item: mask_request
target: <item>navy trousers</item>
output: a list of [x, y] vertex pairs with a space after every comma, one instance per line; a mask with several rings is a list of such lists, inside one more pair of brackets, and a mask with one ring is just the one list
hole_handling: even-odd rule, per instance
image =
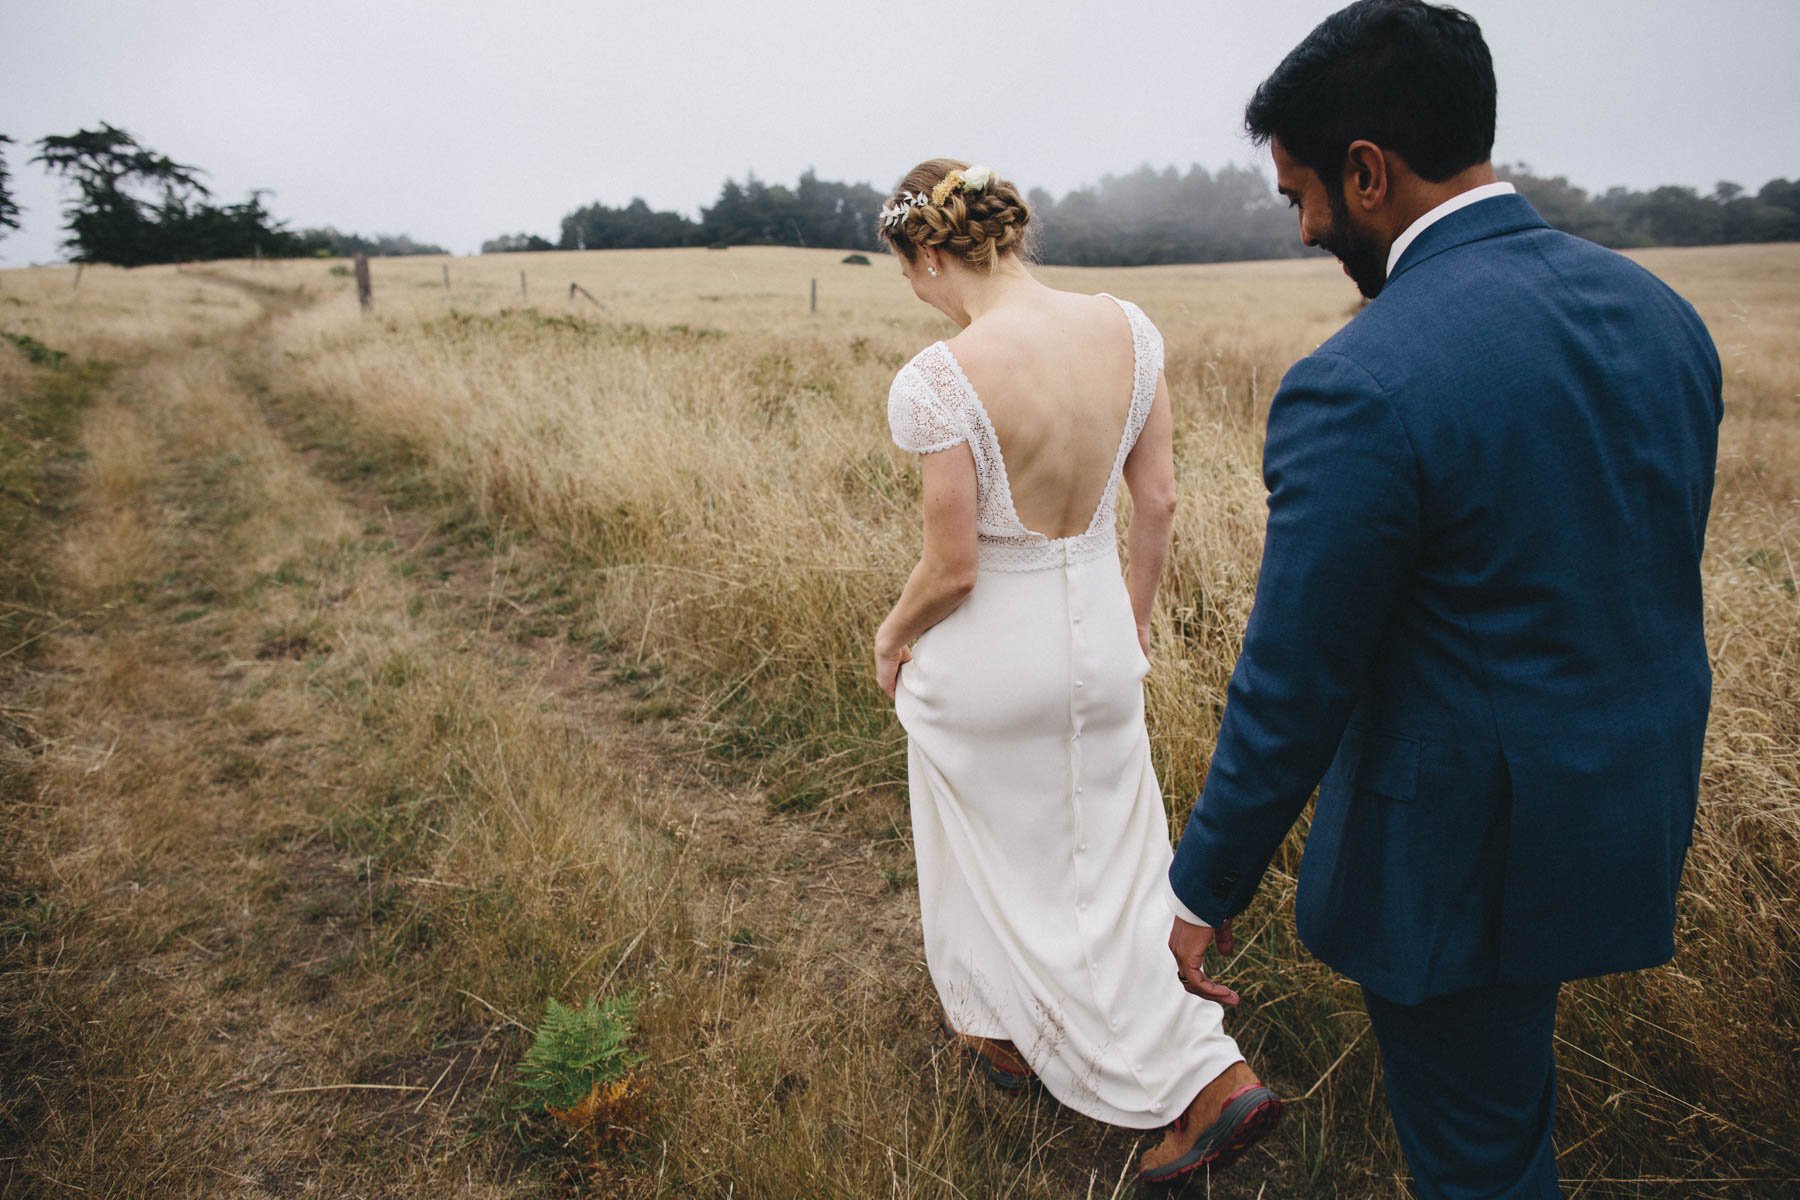
[[1484, 987], [1434, 998], [1417, 1005], [1396, 1004], [1364, 989], [1364, 1000], [1380, 1047], [1389, 1106], [1420, 1200], [1552, 1200], [1561, 1196], [1552, 1144], [1555, 1097], [1554, 1026], [1559, 984], [1536, 986]]

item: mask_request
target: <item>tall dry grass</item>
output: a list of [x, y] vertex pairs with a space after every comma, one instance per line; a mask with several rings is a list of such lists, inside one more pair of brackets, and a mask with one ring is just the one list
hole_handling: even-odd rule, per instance
[[[775, 764], [785, 794], [807, 802], [891, 811], [900, 737], [864, 670], [867, 641], [916, 548], [914, 470], [885, 440], [882, 399], [893, 369], [946, 325], [911, 299], [890, 262], [857, 269], [825, 253], [736, 249], [456, 263], [449, 293], [431, 285], [436, 266], [383, 264], [378, 319], [360, 322], [337, 297], [280, 329], [281, 380], [369, 434], [407, 447], [501, 518], [558, 541], [582, 564], [604, 624], [626, 648], [674, 667], [716, 708], [718, 741]], [[1800, 545], [1799, 249], [1759, 248], [1647, 252], [1642, 259], [1695, 301], [1715, 333], [1727, 368], [1727, 414], [1706, 579], [1718, 691], [1677, 962], [1664, 970], [1572, 987], [1563, 1031], [1570, 1177], [1594, 1179], [1800, 1171], [1791, 1149], [1800, 1136], [1786, 1107], [1767, 1103], [1800, 1083], [1800, 981], [1795, 871], [1800, 864], [1800, 721], [1794, 555]], [[1355, 299], [1331, 263], [1290, 263], [1129, 271], [1044, 271], [1050, 283], [1134, 297], [1165, 330], [1184, 506], [1157, 625], [1150, 714], [1159, 765], [1178, 822], [1200, 781], [1253, 587], [1263, 514], [1257, 455], [1265, 404], [1286, 365], [1343, 323]], [[1241, 1021], [1286, 1084], [1311, 1086], [1360, 1032], [1357, 1020], [1332, 1016], [1351, 999], [1291, 942], [1292, 846], [1255, 911], [1265, 918], [1236, 972], [1262, 1004]], [[604, 307], [546, 299], [527, 309], [509, 288], [515, 269], [580, 282]], [[805, 311], [806, 282], [819, 278], [821, 313]]]
[[[0, 1192], [109, 1196], [945, 1196], [1114, 1194], [1134, 1139], [1106, 1137], [1041, 1099], [1015, 1104], [986, 1097], [930, 1031], [916, 952], [889, 953], [911, 898], [882, 881], [904, 854], [826, 829], [769, 825], [755, 795], [725, 790], [586, 686], [591, 654], [504, 614], [564, 609], [565, 566], [527, 540], [459, 536], [358, 494], [353, 444], [318, 458], [331, 432], [303, 412], [278, 434], [243, 376], [245, 344], [228, 340], [142, 361], [90, 396], [77, 438], [84, 454], [77, 504], [53, 525], [54, 602], [69, 614], [31, 676], [27, 774], [0, 817], [0, 1126], [10, 1133]], [[646, 1102], [624, 1152], [567, 1179], [555, 1143], [512, 1119], [505, 1073], [546, 997], [629, 989], [644, 997]]]
[[[915, 468], [887, 443], [883, 399], [894, 368], [949, 326], [912, 300], [891, 262], [846, 267], [834, 253], [742, 248], [452, 260], [446, 290], [439, 260], [377, 262], [375, 314], [360, 316], [346, 282], [313, 263], [218, 266], [225, 280], [323, 295], [243, 351], [278, 404], [364, 454], [369, 472], [412, 471], [468, 501], [473, 526], [519, 531], [546, 548], [615, 654], [667, 674], [693, 695], [713, 754], [745, 763], [779, 809], [818, 812], [819, 827], [876, 842], [904, 821], [902, 739], [865, 666], [869, 639], [917, 549]], [[1700, 821], [1687, 879], [1676, 963], [1661, 970], [1571, 986], [1561, 1026], [1563, 1172], [1576, 1196], [1775, 1194], [1800, 1174], [1800, 1124], [1781, 1098], [1800, 1084], [1800, 693], [1794, 559], [1800, 550], [1799, 247], [1647, 252], [1641, 258], [1696, 303], [1718, 339], [1727, 372], [1727, 415], [1705, 575], [1717, 682]], [[1299, 262], [1123, 271], [1045, 270], [1050, 283], [1137, 299], [1165, 331], [1183, 497], [1177, 544], [1156, 619], [1149, 717], [1175, 828], [1201, 781], [1255, 580], [1263, 512], [1258, 463], [1262, 418], [1281, 371], [1354, 313], [1353, 296], [1333, 264]], [[1397, 1168], [1357, 997], [1294, 943], [1291, 912], [1297, 833], [1248, 918], [1232, 977], [1247, 997], [1234, 1028], [1257, 1064], [1296, 1097], [1283, 1143], [1313, 1193], [1380, 1194]], [[906, 1091], [893, 1058], [862, 1053], [929, 1008], [924, 981], [912, 980], [913, 1008], [872, 991], [808, 1034], [837, 1044], [844, 1087], [815, 1092], [810, 1116], [754, 1099], [780, 1093], [776, 1065], [797, 1046], [779, 1027], [833, 987], [857, 984], [812, 962], [822, 947], [789, 930], [776, 971], [795, 1007], [758, 1008], [713, 1064], [733, 1138], [780, 1134], [798, 1148], [765, 1164], [739, 1153], [722, 1175], [774, 1196], [859, 1143], [840, 1129], [879, 1119], [880, 1097]], [[927, 1140], [939, 1165], [980, 1139], [977, 1117], [916, 1103], [900, 1127]], [[403, 760], [503, 743], [449, 713], [404, 726], [421, 741]], [[681, 974], [647, 1009], [654, 1036], [669, 1040], [705, 1012]], [[494, 840], [463, 871], [515, 873], [543, 857], [525, 837]], [[683, 877], [668, 857], [641, 856], [597, 888]], [[504, 956], [464, 966], [495, 971], [483, 985], [523, 994]], [[845, 1195], [898, 1194], [877, 1172], [845, 1181]], [[558, 886], [527, 871], [508, 895]], [[656, 935], [674, 960], [683, 931], [677, 924]], [[624, 929], [656, 926], [649, 914], [628, 908]], [[821, 311], [807, 313], [808, 282], [817, 278]], [[577, 281], [599, 302], [565, 296]], [[853, 1071], [873, 1089], [857, 1102]]]
[[127, 269], [101, 265], [17, 269], [0, 272], [0, 332], [32, 338], [51, 349], [93, 360], [117, 361], [151, 349], [164, 350], [199, 345], [207, 336], [248, 325], [262, 310], [243, 290], [203, 276], [190, 267], [169, 265]]

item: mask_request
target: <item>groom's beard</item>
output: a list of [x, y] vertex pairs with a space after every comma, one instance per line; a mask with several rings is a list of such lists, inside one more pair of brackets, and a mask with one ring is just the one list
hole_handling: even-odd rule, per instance
[[1370, 300], [1376, 298], [1385, 286], [1388, 248], [1379, 244], [1373, 237], [1357, 228], [1351, 221], [1347, 206], [1340, 197], [1332, 196], [1333, 223], [1326, 234], [1319, 239], [1319, 245], [1340, 260], [1362, 295]]

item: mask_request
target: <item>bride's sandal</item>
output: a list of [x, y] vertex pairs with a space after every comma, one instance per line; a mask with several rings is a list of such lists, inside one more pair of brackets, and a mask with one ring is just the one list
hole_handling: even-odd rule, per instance
[[940, 1027], [951, 1042], [973, 1060], [990, 1083], [1004, 1092], [1013, 1093], [1022, 1092], [1036, 1082], [1036, 1077], [1010, 1041], [981, 1038], [958, 1033], [950, 1024], [947, 1017], [940, 1015]]

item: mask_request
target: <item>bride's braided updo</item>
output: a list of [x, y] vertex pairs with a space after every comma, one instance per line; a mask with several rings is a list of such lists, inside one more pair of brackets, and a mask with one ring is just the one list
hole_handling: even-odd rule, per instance
[[[922, 248], [934, 247], [955, 256], [980, 273], [992, 273], [1004, 255], [1025, 253], [1031, 212], [1014, 184], [995, 177], [979, 190], [950, 189], [940, 202], [930, 199], [949, 174], [969, 170], [970, 163], [940, 157], [919, 164], [904, 177], [890, 201], [890, 209], [905, 206], [899, 219], [883, 223], [877, 233], [910, 262]], [[927, 202], [907, 203], [922, 196]]]

